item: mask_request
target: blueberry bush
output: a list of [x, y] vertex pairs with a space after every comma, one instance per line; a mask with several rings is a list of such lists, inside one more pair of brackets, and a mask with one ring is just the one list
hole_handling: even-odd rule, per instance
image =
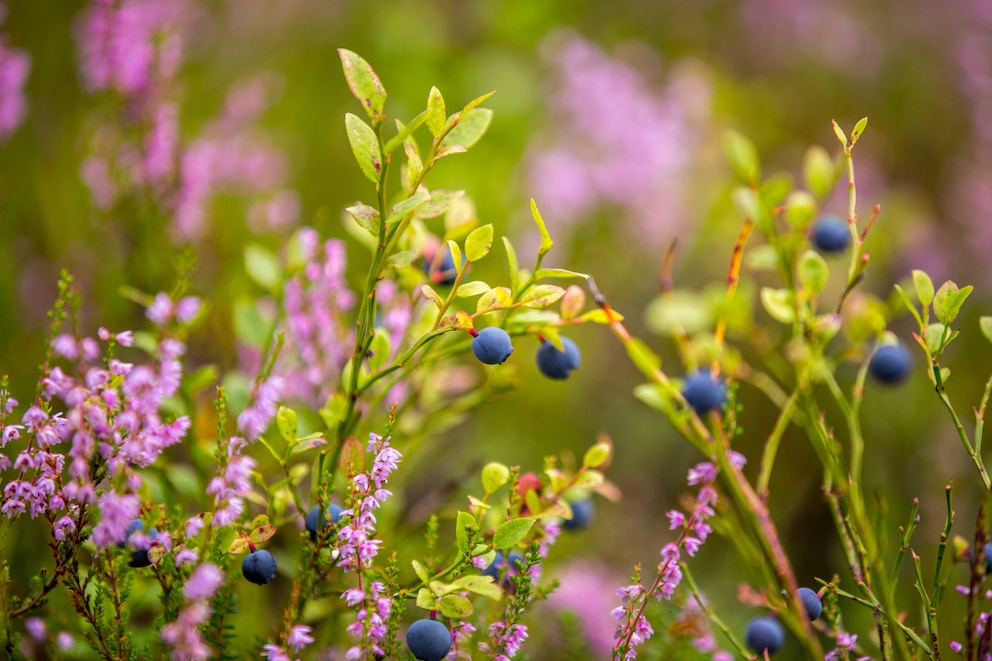
[[[339, 47], [335, 74], [316, 85], [349, 90], [348, 110], [333, 117], [335, 143], [351, 162], [331, 179], [350, 202], [310, 210], [290, 184], [294, 152], [263, 119], [285, 80], [265, 72], [234, 85], [217, 109], [184, 102], [184, 88], [210, 89], [209, 72], [180, 77], [184, 57], [209, 41], [208, 5], [167, 0], [93, 1], [73, 19], [81, 79], [96, 108], [78, 124], [79, 174], [87, 202], [47, 199], [48, 211], [76, 209], [95, 250], [83, 263], [109, 262], [121, 269], [18, 280], [21, 298], [51, 307], [36, 372], [0, 365], [0, 643], [5, 658], [172, 659], [763, 659], [985, 659], [991, 647], [989, 485], [981, 443], [992, 378], [976, 393], [949, 389], [952, 351], [992, 337], [992, 318], [967, 309], [973, 289], [914, 268], [893, 278], [882, 225], [898, 220], [858, 197], [867, 117], [847, 129], [833, 122], [834, 146], [813, 145], [784, 172], [768, 174], [756, 143], [735, 130], [712, 131], [699, 100], [717, 85], [691, 65], [670, 74], [663, 99], [653, 98], [639, 72], [567, 31], [547, 43], [557, 121], [521, 158], [535, 195], [519, 218], [483, 222], [475, 197], [525, 199], [463, 165], [494, 130], [496, 96], [413, 90], [394, 65], [383, 77], [356, 51]], [[652, 492], [636, 474], [637, 443], [610, 412], [617, 395], [636, 400], [650, 432], [683, 440], [664, 461], [686, 479]], [[28, 121], [31, 65], [51, 65], [0, 38], [0, 144]], [[715, 221], [687, 248], [658, 230], [689, 234], [687, 193], [716, 190]], [[717, 144], [730, 174], [695, 179], [689, 155]], [[575, 222], [592, 208], [608, 209], [609, 230], [585, 244]], [[909, 419], [926, 401], [947, 418], [941, 440]], [[611, 432], [575, 439], [555, 427], [586, 415]], [[551, 439], [543, 461], [518, 454], [528, 430]], [[884, 424], [915, 435], [892, 455]], [[29, 332], [18, 331], [0, 357], [13, 357]], [[548, 265], [561, 251], [579, 270]], [[579, 394], [588, 373], [610, 376]], [[606, 573], [613, 555], [636, 562]]]

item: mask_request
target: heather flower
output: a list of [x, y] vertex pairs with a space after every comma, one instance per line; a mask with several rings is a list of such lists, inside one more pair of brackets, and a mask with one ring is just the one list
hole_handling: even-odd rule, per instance
[[277, 412], [277, 403], [282, 393], [284, 381], [280, 376], [270, 376], [265, 381], [252, 383], [250, 404], [238, 417], [238, 429], [243, 432], [249, 441], [257, 440], [265, 431]]
[[212, 598], [224, 580], [224, 573], [214, 564], [206, 562], [195, 569], [185, 583], [183, 590], [183, 594], [188, 601], [206, 600]]
[[[0, 143], [4, 142], [23, 122], [27, 114], [27, 100], [23, 89], [29, 73], [31, 64], [31, 57], [23, 50], [7, 46], [5, 36], [0, 33]], [[0, 24], [2, 24], [6, 11], [6, 5], [0, 2]]]
[[287, 635], [287, 644], [297, 652], [301, 651], [306, 646], [314, 642], [314, 639], [311, 635], [311, 627], [304, 625], [297, 625], [292, 627]]

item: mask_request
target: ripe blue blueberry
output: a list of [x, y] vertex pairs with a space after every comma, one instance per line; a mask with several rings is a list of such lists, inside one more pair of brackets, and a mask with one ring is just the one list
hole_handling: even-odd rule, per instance
[[570, 504], [572, 511], [572, 518], [563, 521], [562, 527], [569, 530], [580, 530], [586, 528], [592, 521], [595, 511], [595, 507], [591, 498], [575, 502]]
[[548, 378], [561, 380], [568, 378], [570, 371], [578, 369], [581, 357], [578, 347], [573, 341], [563, 336], [561, 340], [564, 351], [560, 351], [550, 342], [543, 340], [537, 352], [536, 359], [539, 370]]
[[726, 386], [717, 378], [712, 377], [708, 370], [697, 370], [686, 376], [681, 394], [698, 415], [703, 415], [713, 410], [722, 408], [726, 402], [727, 396]]
[[984, 546], [984, 552], [986, 575], [992, 574], [992, 542], [989, 543]]
[[501, 328], [490, 326], [477, 332], [472, 342], [472, 350], [477, 359], [486, 364], [492, 365], [501, 364], [513, 353], [513, 347], [509, 334]]
[[822, 612], [822, 603], [816, 592], [810, 588], [802, 587], [798, 589], [797, 593], [805, 609], [810, 621], [818, 619]]
[[887, 385], [894, 385], [902, 382], [909, 375], [912, 365], [912, 358], [910, 352], [902, 343], [892, 345], [886, 345], [879, 348], [872, 357], [869, 363], [869, 373], [878, 381]]
[[415, 658], [421, 661], [440, 661], [447, 656], [451, 646], [451, 633], [445, 625], [435, 620], [427, 619], [420, 619], [413, 623], [407, 631], [406, 638], [407, 645]]
[[812, 241], [817, 250], [824, 253], [839, 253], [847, 249], [851, 240], [851, 231], [846, 221], [835, 215], [824, 215], [815, 221], [812, 230]]
[[491, 576], [494, 580], [498, 580], [500, 570], [505, 567], [506, 571], [504, 575], [502, 583], [504, 587], [510, 584], [510, 580], [511, 572], [515, 573], [519, 573], [518, 562], [523, 563], [524, 561], [523, 555], [516, 551], [510, 552], [507, 560], [504, 560], [504, 555], [502, 551], [496, 551], [494, 559], [481, 573], [482, 576]]
[[745, 632], [745, 640], [748, 647], [757, 654], [763, 654], [766, 650], [770, 654], [774, 654], [783, 646], [785, 639], [785, 633], [781, 624], [774, 617], [766, 616], [756, 618], [750, 621]]
[[425, 274], [432, 284], [448, 286], [453, 285], [457, 278], [457, 273], [453, 257], [447, 247], [444, 247], [442, 256], [438, 261], [436, 258], [436, 253], [426, 254], [424, 260], [422, 268]]
[[[148, 552], [149, 548], [138, 548], [132, 551], [128, 566], [134, 568], [142, 568], [150, 566], [152, 562]], [[143, 523], [139, 520], [134, 520], [128, 526], [126, 530], [129, 538], [133, 533], [143, 532]], [[154, 543], [158, 536], [157, 530], [153, 528], [148, 531], [147, 535], [151, 543]]]
[[270, 582], [274, 579], [276, 572], [276, 560], [268, 550], [260, 549], [247, 554], [242, 564], [242, 573], [246, 580], [259, 585], [263, 585]]
[[336, 524], [340, 518], [342, 509], [338, 504], [330, 504], [326, 511], [326, 519], [324, 513], [320, 513], [318, 505], [314, 505], [308, 512], [305, 518], [305, 528], [309, 532], [311, 540], [316, 541], [317, 537], [317, 531], [325, 526], [328, 518], [331, 524]]

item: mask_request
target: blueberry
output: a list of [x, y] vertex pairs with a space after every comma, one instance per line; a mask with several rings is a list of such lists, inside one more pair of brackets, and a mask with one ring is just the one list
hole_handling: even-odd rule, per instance
[[816, 592], [809, 588], [803, 587], [798, 589], [797, 594], [802, 602], [810, 621], [818, 619], [822, 612], [822, 603]]
[[[326, 525], [326, 519], [324, 514], [320, 513], [318, 505], [314, 505], [309, 511], [305, 518], [305, 528], [309, 532], [311, 540], [316, 541], [317, 537], [317, 531]], [[338, 504], [330, 504], [326, 511], [327, 518], [329, 518], [331, 524], [336, 524], [340, 518], [342, 509]]]
[[242, 573], [246, 580], [259, 585], [263, 585], [270, 582], [274, 579], [276, 572], [276, 563], [275, 559], [269, 551], [261, 549], [249, 553], [245, 558], [242, 564]]
[[492, 365], [501, 364], [512, 354], [513, 348], [510, 337], [506, 331], [497, 327], [490, 326], [478, 331], [472, 342], [472, 350], [477, 359], [486, 364]]
[[[131, 554], [131, 558], [129, 561], [129, 567], [136, 568], [142, 568], [150, 566], [152, 563], [148, 553], [148, 548], [140, 548], [135, 550]], [[128, 527], [128, 536], [143, 529], [143, 525], [140, 521], [136, 520], [131, 522]], [[148, 536], [152, 542], [158, 537], [157, 529], [149, 529]]]
[[909, 375], [912, 364], [912, 358], [910, 352], [902, 343], [892, 345], [886, 345], [879, 348], [872, 357], [869, 363], [869, 371], [876, 380], [884, 384], [893, 385], [900, 383]]
[[847, 249], [851, 240], [851, 231], [846, 221], [835, 215], [823, 215], [814, 223], [812, 231], [812, 241], [817, 250], [826, 253], [839, 253]]
[[435, 620], [421, 619], [413, 623], [407, 631], [406, 638], [407, 645], [415, 658], [421, 661], [439, 661], [447, 656], [451, 646], [451, 635], [449, 629], [443, 624]]
[[747, 646], [757, 654], [763, 654], [766, 650], [770, 655], [776, 652], [784, 645], [785, 635], [783, 627], [774, 617], [767, 616], [756, 618], [750, 621], [746, 628], [745, 639]]
[[984, 546], [984, 552], [986, 575], [992, 574], [992, 542], [989, 543]]
[[559, 351], [551, 342], [543, 341], [537, 352], [536, 359], [539, 370], [548, 378], [562, 380], [568, 378], [570, 371], [578, 369], [581, 357], [578, 347], [573, 341], [563, 336], [561, 340], [564, 351]]
[[682, 395], [698, 415], [703, 415], [713, 410], [722, 408], [726, 402], [727, 396], [726, 386], [719, 380], [711, 376], [709, 370], [696, 370], [685, 377]]
[[143, 522], [139, 519], [134, 519], [126, 526], [124, 539], [117, 543], [118, 548], [123, 548], [127, 545], [127, 541], [133, 533], [143, 531]]
[[511, 573], [519, 573], [518, 562], [523, 563], [525, 558], [517, 551], [513, 551], [509, 553], [508, 561], [504, 561], [504, 555], [502, 551], [496, 551], [494, 559], [480, 574], [484, 576], [489, 576], [496, 580], [499, 578], [499, 572], [501, 568], [506, 567], [506, 571], [503, 578], [502, 584], [506, 586], [510, 584], [509, 580]]
[[447, 247], [444, 247], [442, 257], [435, 267], [435, 261], [436, 253], [428, 255], [426, 253], [423, 264], [423, 271], [428, 277], [431, 283], [440, 285], [449, 286], [455, 283], [457, 277], [457, 273], [453, 257]]
[[591, 497], [581, 501], [570, 503], [572, 511], [572, 518], [564, 521], [562, 527], [569, 530], [580, 530], [586, 528], [591, 522], [595, 512], [595, 507]]

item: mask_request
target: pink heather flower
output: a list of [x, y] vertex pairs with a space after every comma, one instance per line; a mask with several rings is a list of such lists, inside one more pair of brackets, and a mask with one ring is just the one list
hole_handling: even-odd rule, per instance
[[203, 640], [198, 627], [209, 618], [210, 610], [204, 601], [197, 601], [188, 604], [180, 611], [176, 621], [166, 624], [162, 629], [160, 635], [162, 639], [171, 649], [171, 658], [186, 661], [211, 658], [211, 651]]
[[199, 558], [196, 551], [187, 547], [183, 547], [176, 551], [174, 559], [175, 565], [179, 567], [196, 563]]
[[314, 639], [311, 635], [311, 627], [304, 625], [296, 625], [291, 628], [287, 636], [287, 644], [294, 649], [295, 652], [298, 652], [308, 645], [313, 643]]
[[237, 420], [238, 428], [248, 440], [253, 441], [260, 437], [265, 431], [277, 412], [278, 399], [282, 395], [283, 379], [278, 376], [271, 376], [261, 383], [254, 383], [252, 389], [252, 396], [248, 407], [239, 415]]
[[44, 620], [38, 617], [32, 617], [26, 619], [24, 622], [25, 628], [31, 638], [38, 642], [45, 642], [47, 638], [47, 629]]
[[60, 631], [56, 638], [56, 645], [60, 651], [67, 651], [74, 646], [75, 642], [73, 637], [68, 631]]
[[185, 583], [183, 590], [185, 598], [189, 601], [203, 600], [212, 598], [224, 580], [224, 573], [214, 564], [206, 562], [195, 569]]
[[177, 320], [181, 323], [188, 323], [194, 319], [199, 312], [201, 305], [201, 301], [199, 297], [191, 296], [182, 298], [176, 305], [175, 312]]
[[97, 499], [101, 514], [99, 522], [93, 528], [92, 539], [97, 548], [104, 548], [122, 542], [126, 539], [126, 529], [129, 523], [139, 516], [140, 508], [140, 500], [133, 494], [127, 494], [121, 495], [110, 489]]
[[165, 292], [159, 292], [154, 298], [152, 303], [146, 310], [146, 316], [157, 325], [164, 326], [172, 316], [173, 312], [173, 303], [170, 297]]
[[606, 658], [612, 645], [615, 626], [614, 618], [609, 614], [609, 603], [612, 599], [613, 586], [616, 582], [614, 577], [605, 565], [576, 561], [557, 570], [555, 575], [559, 580], [559, 586], [548, 597], [545, 603], [554, 611], [566, 611], [576, 613], [581, 623], [583, 632], [592, 649], [594, 658]]
[[261, 653], [262, 657], [267, 658], [271, 661], [293, 661], [283, 648], [274, 644], [265, 644]]
[[[7, 47], [4, 35], [0, 34], [0, 142], [5, 141], [22, 123], [26, 117], [28, 104], [23, 90], [30, 70], [31, 62], [30, 56], [24, 50]], [[0, 5], [5, 10], [6, 5]]]

